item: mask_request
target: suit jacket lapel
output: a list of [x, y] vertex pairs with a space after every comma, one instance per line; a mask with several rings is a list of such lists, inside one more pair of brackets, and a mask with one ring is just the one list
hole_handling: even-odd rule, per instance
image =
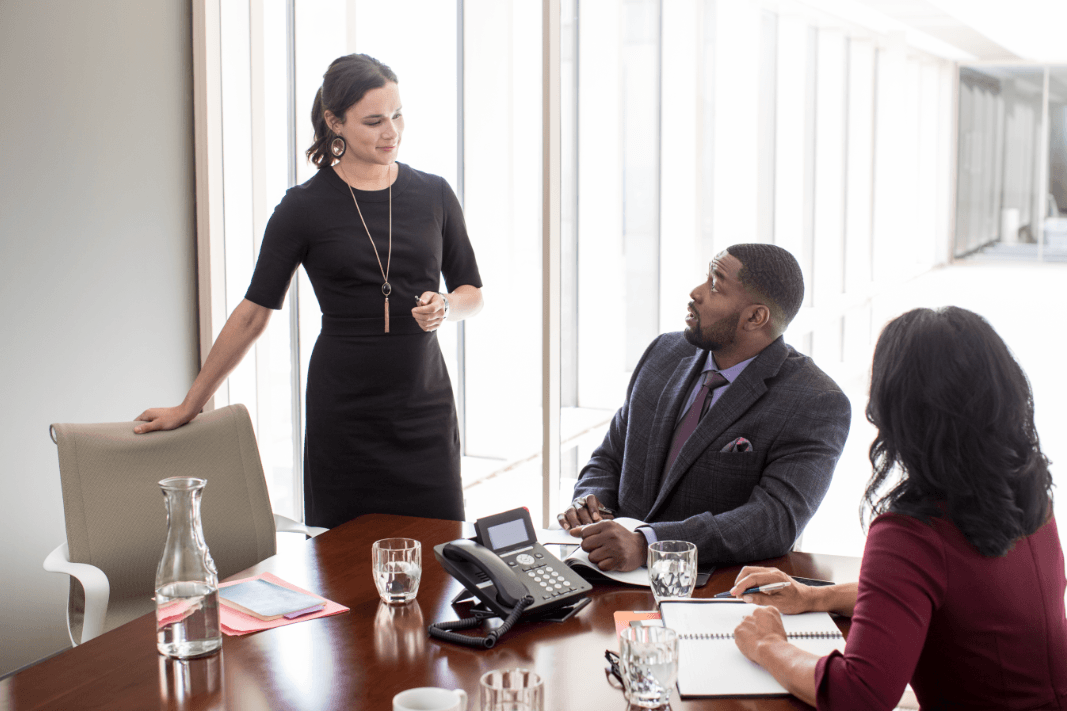
[[[777, 374], [788, 353], [783, 339], [780, 337], [759, 354], [743, 371], [700, 422], [694, 432], [682, 447], [673, 465], [663, 478], [655, 495], [655, 501], [645, 520], [653, 520], [654, 516], [665, 503], [671, 492], [678, 484], [691, 466], [722, 433], [737, 420], [767, 391], [766, 380]], [[658, 461], [661, 470], [665, 462], [666, 456], [665, 451]], [[658, 442], [658, 437], [652, 440]]]
[[644, 502], [655, 502], [660, 489], [663, 470], [673, 437], [676, 421], [694, 378], [702, 370], [705, 357], [705, 351], [695, 349], [695, 355], [679, 360], [658, 400], [649, 440], [649, 446], [646, 453], [644, 485]]

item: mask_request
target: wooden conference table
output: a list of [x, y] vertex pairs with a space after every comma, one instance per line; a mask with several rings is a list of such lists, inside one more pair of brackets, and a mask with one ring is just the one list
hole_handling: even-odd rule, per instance
[[[156, 654], [154, 616], [147, 615], [0, 681], [0, 709], [107, 709], [111, 711], [155, 709], [371, 709], [391, 711], [391, 698], [401, 690], [422, 685], [465, 689], [471, 697], [471, 711], [476, 711], [480, 676], [488, 670], [520, 666], [535, 669], [545, 679], [546, 711], [624, 711], [628, 706], [621, 692], [610, 686], [604, 672], [606, 649], [618, 650], [613, 618], [614, 611], [654, 609], [652, 592], [627, 586], [596, 586], [589, 605], [565, 623], [520, 623], [491, 650], [475, 650], [429, 639], [426, 629], [428, 623], [458, 618], [449, 601], [462, 587], [444, 572], [432, 553], [432, 545], [474, 534], [470, 524], [402, 516], [368, 515], [336, 528], [287, 553], [270, 558], [236, 577], [267, 571], [351, 608], [349, 613], [303, 622], [242, 637], [225, 637], [221, 654], [181, 663]], [[381, 604], [370, 573], [370, 545], [379, 538], [396, 536], [419, 539], [423, 546], [423, 577], [416, 601], [400, 608]], [[793, 553], [764, 562], [796, 575], [841, 581], [858, 580], [859, 558]], [[811, 708], [792, 697], [680, 700], [675, 689], [671, 709], [761, 710]], [[730, 588], [739, 567], [720, 568], [696, 597], [706, 597]]]

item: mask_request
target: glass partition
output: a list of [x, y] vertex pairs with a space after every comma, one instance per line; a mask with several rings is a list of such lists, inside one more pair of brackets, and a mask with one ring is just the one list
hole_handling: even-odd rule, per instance
[[1067, 67], [1054, 67], [1049, 69], [1048, 89], [1049, 144], [1048, 153], [1049, 160], [1048, 177], [1048, 201], [1043, 233], [1043, 252], [1046, 259], [1067, 260]]
[[1067, 109], [1067, 69], [1038, 66], [979, 66], [960, 68], [958, 177], [954, 255], [960, 257], [979, 251], [992, 255], [1039, 259], [1067, 259], [1067, 223], [1060, 207], [1067, 198], [1067, 135], [1064, 128]]

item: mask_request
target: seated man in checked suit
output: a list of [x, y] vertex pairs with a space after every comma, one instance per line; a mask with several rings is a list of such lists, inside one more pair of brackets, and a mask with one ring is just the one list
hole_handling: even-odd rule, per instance
[[[787, 553], [824, 497], [850, 428], [850, 403], [838, 386], [808, 358], [785, 343], [782, 335], [802, 304], [804, 287], [800, 266], [788, 251], [770, 244], [743, 244], [729, 247], [712, 260], [707, 280], [692, 290], [685, 330], [661, 335], [650, 344], [632, 374], [624, 404], [613, 418], [605, 438], [578, 477], [572, 506], [558, 516], [561, 525], [583, 539], [582, 547], [602, 570], [633, 570], [645, 563], [648, 542], [671, 539], [696, 543], [700, 568], [765, 559]], [[635, 518], [645, 523], [632, 532], [612, 520], [615, 516]]]

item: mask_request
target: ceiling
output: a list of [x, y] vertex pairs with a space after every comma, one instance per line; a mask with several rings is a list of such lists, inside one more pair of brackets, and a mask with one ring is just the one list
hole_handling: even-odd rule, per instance
[[1031, 62], [1067, 65], [1067, 0], [800, 0], [804, 4], [867, 26], [879, 33], [904, 32], [908, 43], [926, 52], [957, 61]]

